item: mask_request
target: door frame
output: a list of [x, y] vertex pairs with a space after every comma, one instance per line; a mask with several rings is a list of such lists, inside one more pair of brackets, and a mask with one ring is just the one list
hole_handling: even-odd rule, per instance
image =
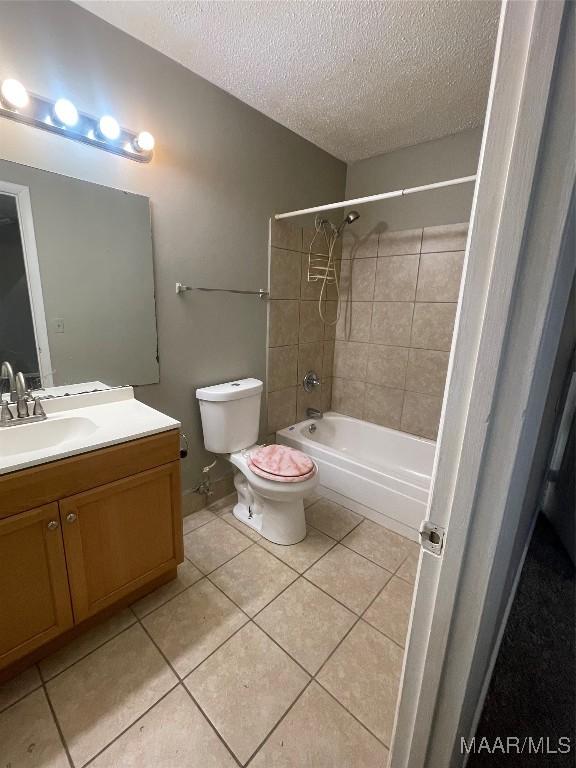
[[16, 203], [24, 262], [38, 359], [39, 371], [43, 388], [53, 386], [53, 375], [40, 271], [33, 221], [32, 208], [29, 187], [5, 181], [0, 178], [0, 194], [6, 194], [14, 197]]
[[[427, 518], [447, 531], [442, 555], [437, 556], [421, 550], [390, 758], [390, 768], [431, 768], [463, 765], [466, 756], [458, 753], [459, 736], [471, 737], [480, 713], [507, 608], [513, 595], [510, 579], [521, 565], [517, 549], [526, 545], [533, 520], [522, 507], [556, 349], [574, 270], [574, 257], [562, 248], [575, 182], [573, 162], [557, 167], [543, 215], [533, 207], [538, 186], [548, 173], [541, 156], [549, 141], [547, 107], [552, 87], [565, 3], [541, 0], [519, 3], [503, 0], [461, 288], [440, 427]], [[544, 267], [534, 252], [537, 246], [546, 257]], [[576, 146], [571, 125], [566, 145]]]

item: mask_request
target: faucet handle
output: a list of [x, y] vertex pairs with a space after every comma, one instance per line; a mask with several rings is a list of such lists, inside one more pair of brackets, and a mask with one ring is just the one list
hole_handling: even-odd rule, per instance
[[34, 405], [33, 408], [33, 416], [41, 416], [45, 417], [46, 415], [44, 408], [39, 397], [34, 397], [33, 400]]
[[0, 420], [0, 424], [4, 425], [11, 421], [14, 417], [12, 413], [7, 400], [1, 399]]

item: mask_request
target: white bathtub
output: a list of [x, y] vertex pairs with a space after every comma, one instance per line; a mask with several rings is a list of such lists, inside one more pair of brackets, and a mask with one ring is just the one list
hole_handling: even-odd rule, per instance
[[[425, 516], [436, 444], [432, 441], [329, 411], [321, 420], [307, 420], [277, 432], [277, 442], [299, 449], [311, 456], [317, 463], [320, 475], [320, 490], [324, 495], [413, 540], [418, 540], [418, 528]], [[308, 431], [311, 425], [317, 426], [315, 432]]]

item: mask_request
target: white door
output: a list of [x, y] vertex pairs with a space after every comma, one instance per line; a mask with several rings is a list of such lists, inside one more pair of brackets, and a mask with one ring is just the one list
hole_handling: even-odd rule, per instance
[[0, 180], [0, 194], [6, 194], [14, 197], [18, 214], [19, 227], [28, 288], [40, 375], [43, 387], [53, 386], [53, 372], [51, 362], [40, 272], [33, 222], [30, 195], [28, 187]]
[[[561, 31], [565, 39], [568, 10], [562, 27], [564, 3], [534, 2], [503, 2], [455, 331], [427, 519], [445, 530], [445, 542], [440, 556], [421, 552], [401, 689], [390, 758], [390, 768], [446, 768], [463, 764], [466, 756], [455, 753], [455, 745], [462, 731], [469, 737], [481, 706], [490, 657], [503, 617], [495, 612], [490, 643], [480, 645], [491, 587], [504, 589], [515, 535], [521, 520], [522, 494], [538, 429], [538, 407], [543, 404], [574, 268], [574, 259], [562, 255], [561, 239], [568, 216], [574, 180], [574, 130], [569, 112], [567, 131], [545, 121], [548, 98], [559, 76], [552, 77]], [[534, 209], [534, 194], [546, 183], [547, 204]], [[543, 170], [541, 140], [546, 130], [548, 156]], [[484, 670], [483, 679], [473, 680], [479, 669]]]

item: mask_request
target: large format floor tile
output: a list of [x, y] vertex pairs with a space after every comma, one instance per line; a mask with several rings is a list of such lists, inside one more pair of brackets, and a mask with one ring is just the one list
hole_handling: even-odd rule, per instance
[[301, 577], [269, 605], [256, 617], [256, 623], [270, 635], [297, 661], [311, 674], [315, 674], [358, 617]]
[[308, 568], [330, 549], [335, 544], [334, 540], [328, 537], [313, 528], [309, 528], [305, 539], [297, 544], [286, 546], [275, 544], [263, 538], [258, 543], [300, 573], [304, 572]]
[[387, 768], [388, 750], [316, 683], [312, 682], [249, 764], [250, 768]]
[[410, 584], [395, 576], [388, 583], [376, 599], [364, 614], [364, 619], [404, 648], [411, 609], [413, 588]]
[[113, 615], [108, 619], [82, 634], [51, 655], [41, 661], [39, 667], [44, 680], [48, 680], [91, 652], [136, 622], [136, 618], [130, 609], [125, 609]]
[[226, 522], [244, 535], [251, 539], [253, 541], [257, 541], [261, 539], [260, 534], [255, 530], [236, 518], [230, 510], [220, 516], [222, 520]]
[[249, 619], [221, 592], [204, 578], [144, 618], [142, 622], [154, 640], [182, 678], [199, 664], [234, 632]]
[[237, 757], [242, 763], [246, 762], [310, 680], [308, 676], [254, 624], [250, 623], [235, 635], [186, 679], [185, 683], [200, 706]]
[[29, 693], [42, 685], [38, 669], [35, 665], [28, 668], [19, 674], [0, 684], [0, 712], [19, 700]]
[[91, 768], [234, 768], [236, 763], [183, 687], [178, 686], [148, 712], [90, 764]]
[[219, 516], [229, 512], [237, 502], [238, 497], [236, 492], [232, 492], [226, 496], [214, 502], [207, 507], [208, 510]]
[[411, 541], [369, 520], [365, 520], [342, 540], [343, 544], [391, 572], [395, 572], [409, 553]]
[[188, 515], [183, 518], [183, 533], [186, 534], [204, 525], [217, 519], [214, 513], [207, 509], [203, 509]]
[[412, 543], [408, 556], [397, 571], [398, 576], [414, 585], [416, 577], [419, 557], [419, 548], [416, 543]]
[[340, 540], [361, 522], [362, 517], [354, 512], [345, 508], [338, 504], [327, 499], [320, 499], [306, 509], [306, 519], [310, 525], [335, 539]]
[[200, 527], [184, 536], [184, 548], [186, 557], [192, 561], [204, 574], [209, 573], [227, 561], [252, 544], [252, 541], [223, 521], [216, 519], [216, 520]]
[[276, 558], [260, 547], [253, 546], [244, 551], [212, 573], [209, 579], [214, 583], [235, 603], [243, 609], [248, 615], [253, 616], [271, 601], [286, 587], [298, 577], [297, 573]]
[[43, 689], [38, 689], [0, 714], [0, 763], [3, 768], [69, 768], [68, 760]]
[[202, 578], [202, 573], [189, 561], [185, 559], [177, 568], [177, 577], [173, 580], [155, 590], [134, 603], [131, 607], [135, 614], [140, 618], [156, 609], [175, 596]]
[[177, 682], [176, 677], [140, 625], [134, 625], [47, 683], [47, 690], [71, 755], [76, 766], [82, 765], [100, 751], [147, 710]]
[[306, 578], [338, 600], [356, 613], [361, 614], [390, 578], [392, 574], [346, 548], [339, 545], [331, 550], [311, 568], [306, 573]]
[[318, 681], [354, 715], [388, 746], [390, 742], [404, 651], [399, 646], [361, 620], [343, 641], [318, 675]]

